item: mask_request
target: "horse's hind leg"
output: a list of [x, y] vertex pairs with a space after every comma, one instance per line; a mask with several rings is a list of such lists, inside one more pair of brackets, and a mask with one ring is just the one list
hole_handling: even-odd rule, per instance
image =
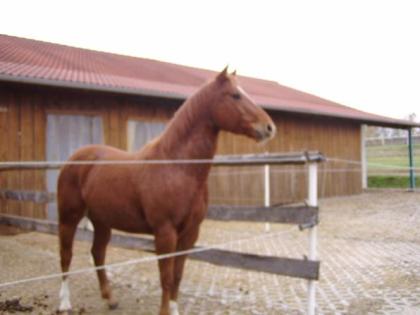
[[[63, 220], [63, 218], [60, 218], [59, 227], [59, 241], [60, 247], [61, 269], [63, 273], [68, 272], [70, 265], [72, 257], [72, 250], [75, 233], [78, 224], [83, 215], [83, 211], [81, 215], [72, 216], [72, 220]], [[71, 310], [70, 295], [69, 287], [68, 282], [68, 276], [62, 276], [62, 282], [59, 296], [60, 298], [59, 312], [62, 314], [66, 314], [67, 312]]]
[[[60, 175], [58, 184], [57, 197], [59, 224], [58, 230], [59, 234], [59, 240], [61, 264], [61, 269], [64, 274], [69, 271], [72, 255], [74, 237], [77, 227], [85, 212], [85, 205], [80, 195], [79, 190], [68, 184], [68, 182], [62, 172]], [[59, 297], [60, 297], [59, 313], [67, 314], [71, 309], [69, 285], [68, 284], [68, 276], [63, 276]]]
[[[109, 242], [111, 235], [111, 229], [100, 224], [93, 222], [94, 228], [94, 239], [91, 251], [94, 260], [95, 266], [99, 267], [104, 265], [106, 252], [106, 248]], [[106, 299], [110, 309], [115, 309], [118, 305], [117, 301], [113, 299], [112, 293], [106, 273], [106, 269], [97, 270], [97, 274], [99, 282], [102, 298]]]

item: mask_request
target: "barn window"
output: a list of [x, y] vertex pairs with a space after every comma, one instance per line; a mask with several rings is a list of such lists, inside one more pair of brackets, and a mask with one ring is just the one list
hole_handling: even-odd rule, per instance
[[[48, 114], [47, 119], [46, 140], [47, 144], [46, 149], [46, 156], [48, 161], [64, 161], [68, 159], [74, 151], [83, 146], [89, 144], [100, 144], [104, 142], [103, 131], [102, 118], [99, 116], [56, 114]], [[56, 192], [57, 181], [59, 172], [58, 170], [47, 170], [47, 188], [49, 192]], [[48, 219], [54, 220], [57, 219], [57, 209], [55, 203], [50, 203], [48, 207]]]
[[128, 151], [132, 152], [137, 150], [144, 146], [148, 142], [156, 137], [162, 133], [165, 128], [166, 124], [165, 122], [157, 121], [130, 120], [129, 120], [127, 127], [127, 147]]

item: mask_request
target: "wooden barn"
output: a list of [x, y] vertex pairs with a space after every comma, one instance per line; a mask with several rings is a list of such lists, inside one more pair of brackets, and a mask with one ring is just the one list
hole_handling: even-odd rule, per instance
[[[4, 35], [0, 35], [0, 161], [63, 161], [78, 147], [91, 143], [102, 143], [128, 150], [135, 150], [160, 133], [184, 99], [215, 74], [215, 72], [151, 60], [82, 49]], [[222, 133], [218, 147], [218, 154], [232, 154], [318, 150], [330, 158], [362, 162], [362, 125], [367, 124], [410, 129], [411, 123], [364, 112], [283, 86], [275, 82], [246, 77], [239, 77], [239, 82], [258, 104], [268, 110], [278, 128], [278, 134], [267, 146], [261, 146], [243, 137]], [[56, 189], [57, 170], [0, 171], [0, 212], [40, 218], [55, 218], [55, 209], [36, 198], [38, 192], [54, 193]], [[263, 203], [263, 169], [259, 167], [215, 168], [210, 177], [211, 203], [259, 205]], [[339, 164], [329, 162], [324, 165], [320, 173], [320, 196], [330, 196], [356, 194], [362, 191], [362, 168], [356, 164], [346, 164], [342, 172], [328, 172]], [[285, 203], [300, 199], [305, 195], [306, 176], [296, 167], [271, 167], [271, 203]]]

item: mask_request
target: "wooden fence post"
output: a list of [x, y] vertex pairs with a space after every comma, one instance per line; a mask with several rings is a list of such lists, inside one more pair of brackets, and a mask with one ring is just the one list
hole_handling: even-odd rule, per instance
[[[308, 199], [307, 201], [309, 206], [314, 207], [318, 207], [318, 197], [317, 168], [317, 163], [309, 163], [308, 170]], [[309, 248], [308, 259], [314, 262], [317, 258], [317, 225], [313, 225], [309, 230]], [[308, 280], [308, 296], [307, 315], [314, 315], [316, 308], [316, 282], [312, 280]]]
[[[270, 207], [271, 203], [270, 197], [271, 193], [270, 180], [270, 165], [266, 164], [265, 166], [264, 164], [264, 206], [266, 207]], [[269, 222], [266, 222], [265, 225], [265, 231], [268, 232], [270, 231], [271, 227]]]

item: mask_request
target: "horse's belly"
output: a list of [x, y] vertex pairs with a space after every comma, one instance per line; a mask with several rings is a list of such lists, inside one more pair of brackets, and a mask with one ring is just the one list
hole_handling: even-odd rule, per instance
[[87, 210], [87, 216], [91, 219], [93, 223], [97, 222], [111, 228], [134, 233], [150, 233], [151, 229], [144, 216], [143, 210], [138, 208], [127, 200], [123, 198], [118, 199], [110, 197], [94, 198], [86, 198]]
[[147, 223], [143, 221], [131, 222], [125, 221], [127, 222], [114, 222], [111, 226], [111, 228], [116, 229], [122, 231], [133, 233], [139, 233], [152, 234], [153, 230], [152, 229]]

